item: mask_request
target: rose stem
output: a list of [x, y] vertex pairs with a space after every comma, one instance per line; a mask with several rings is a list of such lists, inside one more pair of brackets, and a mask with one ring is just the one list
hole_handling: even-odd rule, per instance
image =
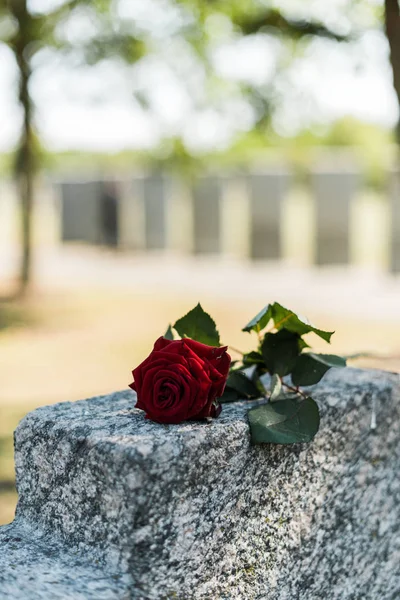
[[288, 389], [288, 390], [300, 395], [306, 398], [308, 397], [306, 393], [305, 393], [297, 387], [293, 387], [283, 382], [282, 381], [282, 385]]

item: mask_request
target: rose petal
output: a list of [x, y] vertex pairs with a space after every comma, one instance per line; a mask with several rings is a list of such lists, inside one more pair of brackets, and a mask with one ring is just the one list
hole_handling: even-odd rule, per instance
[[164, 423], [178, 423], [188, 419], [195, 419], [219, 415], [221, 407], [215, 405], [215, 399], [222, 395], [229, 370], [230, 358], [226, 351], [227, 347], [215, 348], [190, 339], [176, 340], [171, 340], [161, 337], [155, 343], [152, 353], [137, 367], [133, 371], [134, 382], [129, 386], [136, 391], [137, 397], [136, 407], [140, 408], [145, 411], [147, 416], [153, 420]]

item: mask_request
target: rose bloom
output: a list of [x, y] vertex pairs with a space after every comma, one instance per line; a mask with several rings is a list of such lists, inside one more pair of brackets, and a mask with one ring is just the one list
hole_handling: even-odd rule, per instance
[[140, 365], [133, 370], [134, 381], [130, 386], [137, 394], [136, 408], [144, 410], [147, 418], [160, 423], [179, 423], [183, 421], [193, 419], [197, 420], [209, 417], [217, 417], [221, 411], [221, 406], [215, 401], [223, 394], [229, 370], [231, 360], [226, 347], [212, 347], [188, 338], [171, 341], [161, 336], [155, 343], [152, 352]]

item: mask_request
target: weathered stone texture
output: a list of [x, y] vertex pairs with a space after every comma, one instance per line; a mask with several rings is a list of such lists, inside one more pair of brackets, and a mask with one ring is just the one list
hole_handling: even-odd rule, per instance
[[[247, 403], [225, 405], [221, 417], [210, 424], [192, 423], [166, 427], [144, 420], [142, 412], [133, 408], [134, 394], [128, 391], [76, 403], [65, 403], [39, 409], [26, 416], [15, 433], [17, 483], [20, 496], [15, 523], [0, 529], [0, 598], [14, 599], [59, 598], [161, 599], [282, 600], [394, 600], [400, 597], [400, 406], [398, 398], [398, 375], [349, 369], [329, 372], [313, 392], [321, 407], [322, 427], [314, 442], [308, 445], [251, 447], [246, 415]], [[376, 407], [378, 426], [374, 433], [370, 428], [372, 402]]]

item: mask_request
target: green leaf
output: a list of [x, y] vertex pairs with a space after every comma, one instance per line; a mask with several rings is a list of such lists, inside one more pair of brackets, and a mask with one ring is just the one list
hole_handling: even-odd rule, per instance
[[328, 354], [322, 354], [310, 353], [311, 356], [316, 360], [330, 367], [338, 368], [342, 368], [346, 367], [347, 363], [345, 358], [341, 356]]
[[282, 382], [280, 377], [276, 374], [275, 374], [271, 376], [270, 395], [270, 400], [271, 402], [276, 400], [280, 395], [282, 390]]
[[260, 377], [260, 373], [256, 368], [251, 375], [251, 379], [254, 384], [257, 388], [259, 393], [259, 397], [265, 397], [266, 393], [266, 389]]
[[282, 330], [276, 333], [267, 333], [264, 337], [262, 344], [262, 353], [266, 367], [271, 374], [277, 374], [282, 377], [290, 373], [295, 366], [297, 358], [300, 353], [299, 344], [299, 338], [298, 334], [290, 332], [286, 330]]
[[299, 340], [299, 349], [301, 353], [302, 351], [302, 350], [306, 348], [310, 348], [309, 344], [306, 343], [301, 337]]
[[292, 381], [295, 386], [302, 386], [313, 385], [319, 382], [325, 374], [331, 367], [315, 360], [310, 354], [301, 354], [299, 357], [291, 374]]
[[241, 399], [241, 397], [237, 390], [233, 390], [235, 389], [226, 386], [223, 394], [222, 397], [220, 397], [218, 401], [223, 404], [224, 403], [229, 403], [237, 401]]
[[306, 353], [299, 356], [296, 362], [296, 364], [291, 374], [293, 384], [297, 386], [303, 385], [301, 386], [313, 385], [319, 382], [328, 370], [332, 367], [340, 368], [346, 366], [346, 362], [344, 358], [338, 356], [321, 354]]
[[255, 365], [264, 365], [264, 359], [261, 353], [254, 351], [248, 353], [243, 355], [243, 364], [247, 367]]
[[226, 387], [235, 390], [239, 394], [241, 398], [258, 398], [262, 395], [256, 383], [243, 372], [238, 370], [230, 373], [227, 380]]
[[307, 398], [301, 402], [291, 399], [286, 399], [256, 407], [250, 410], [248, 414], [250, 426], [252, 443], [256, 444], [265, 443], [288, 444], [310, 442], [319, 430], [319, 412], [317, 404], [310, 398]]
[[272, 305], [268, 304], [241, 330], [245, 332], [256, 331], [260, 331], [265, 328], [272, 317]]
[[314, 327], [305, 320], [302, 319], [292, 311], [275, 302], [272, 307], [272, 313], [275, 327], [279, 330], [285, 329], [301, 336], [311, 332], [314, 333], [329, 343], [334, 332], [329, 332], [318, 329]]
[[166, 339], [170, 340], [174, 340], [173, 330], [172, 329], [171, 324], [170, 324], [167, 329], [163, 337]]
[[182, 338], [187, 337], [211, 346], [220, 346], [220, 341], [219, 334], [214, 321], [209, 314], [205, 312], [199, 303], [195, 308], [190, 311], [183, 317], [176, 322], [173, 327]]
[[250, 332], [251, 331], [262, 331], [268, 324], [271, 319], [274, 321], [274, 326], [278, 331], [284, 328], [294, 333], [297, 333], [301, 336], [307, 333], [313, 332], [329, 343], [333, 333], [321, 330], [314, 327], [305, 320], [301, 318], [292, 311], [286, 308], [277, 302], [267, 305], [244, 327], [242, 331]]

